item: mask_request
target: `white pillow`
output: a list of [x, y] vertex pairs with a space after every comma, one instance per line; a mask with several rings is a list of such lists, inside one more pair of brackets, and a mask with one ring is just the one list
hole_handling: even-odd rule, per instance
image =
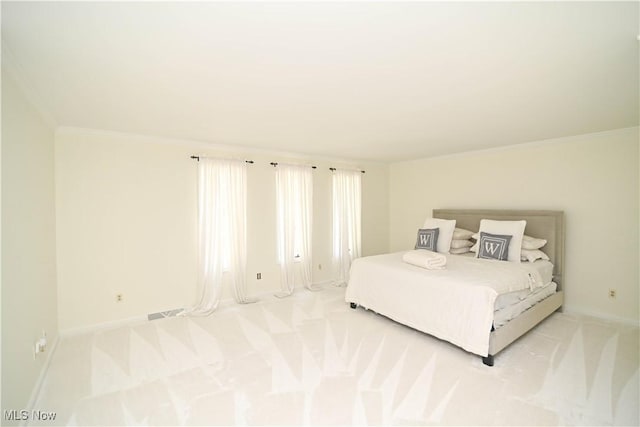
[[481, 219], [479, 233], [482, 232], [503, 235], [508, 235], [512, 236], [509, 245], [507, 260], [511, 262], [521, 262], [521, 254], [522, 244], [526, 222], [525, 220], [515, 221], [500, 221]]
[[456, 255], [468, 253], [470, 252], [470, 248], [468, 247], [464, 247], [460, 248], [451, 248], [450, 250], [450, 254], [452, 254]]
[[449, 253], [450, 248], [456, 222], [456, 220], [447, 220], [435, 218], [427, 218], [424, 223], [422, 229], [428, 229], [439, 228], [439, 233], [437, 243], [437, 252], [442, 253]]
[[471, 247], [474, 243], [469, 240], [457, 239], [455, 238], [455, 234], [454, 232], [454, 237], [451, 243], [451, 249], [455, 249], [466, 248]]
[[467, 240], [473, 236], [474, 232], [469, 230], [459, 228], [455, 228], [454, 230], [453, 239], [456, 240]]
[[539, 249], [546, 245], [547, 241], [548, 240], [536, 238], [530, 236], [524, 235], [523, 237], [522, 248], [525, 249], [530, 250], [534, 250]]
[[470, 247], [470, 251], [473, 252], [477, 252], [478, 248], [478, 242], [477, 242], [472, 246]]
[[539, 259], [548, 260], [549, 260], [549, 258], [545, 253], [538, 249], [532, 250], [522, 249], [521, 254], [521, 260], [524, 261], [533, 262]]

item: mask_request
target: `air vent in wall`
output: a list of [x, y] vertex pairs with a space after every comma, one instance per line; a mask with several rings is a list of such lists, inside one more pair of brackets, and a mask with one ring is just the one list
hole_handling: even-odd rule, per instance
[[179, 313], [183, 311], [185, 309], [179, 308], [177, 309], [149, 314], [148, 315], [148, 319], [149, 321], [169, 317], [174, 317]]

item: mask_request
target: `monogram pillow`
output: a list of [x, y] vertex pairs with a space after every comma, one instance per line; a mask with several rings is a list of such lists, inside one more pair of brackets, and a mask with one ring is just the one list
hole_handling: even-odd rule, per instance
[[480, 235], [480, 239], [478, 243], [478, 258], [489, 259], [493, 259], [505, 261], [508, 260], [508, 254], [509, 244], [512, 238], [510, 235], [500, 235], [481, 232]]
[[436, 252], [438, 238], [439, 232], [439, 228], [434, 228], [432, 229], [419, 229], [417, 236], [417, 241], [414, 249], [424, 249]]
[[508, 246], [508, 261], [520, 263], [522, 241], [526, 224], [526, 220], [514, 221], [501, 221], [482, 219], [480, 223], [479, 232], [483, 232], [498, 235], [507, 235], [512, 237]]

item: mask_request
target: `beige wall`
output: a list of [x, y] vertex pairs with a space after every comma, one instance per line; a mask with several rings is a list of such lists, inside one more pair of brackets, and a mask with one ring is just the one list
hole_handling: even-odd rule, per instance
[[51, 345], [57, 337], [57, 315], [54, 186], [54, 133], [37, 111], [27, 100], [11, 76], [3, 67], [2, 74], [2, 409], [25, 409], [46, 360], [46, 354], [40, 354], [34, 361], [33, 350], [36, 340], [46, 331]]
[[[271, 161], [312, 163], [318, 167], [314, 173], [314, 282], [330, 281], [331, 237], [331, 174], [327, 168], [341, 164], [320, 159], [289, 158], [261, 152], [232, 152], [192, 142], [159, 140], [155, 138], [77, 129], [62, 128], [56, 133], [57, 241], [60, 327], [64, 330], [129, 318], [163, 310], [187, 306], [195, 302], [197, 266], [196, 253], [197, 163], [188, 157], [194, 154], [251, 159], [256, 162], [248, 167], [248, 285], [250, 293], [259, 294], [279, 290], [279, 271], [276, 262], [275, 205], [275, 177]], [[388, 251], [388, 165], [359, 163], [355, 165], [367, 169], [363, 179], [363, 249], [365, 256]], [[123, 301], [118, 303], [115, 296], [123, 293]], [[256, 272], [262, 272], [262, 280], [256, 280]], [[231, 297], [226, 289], [222, 298]]]
[[[390, 248], [395, 251], [412, 247], [416, 230], [435, 208], [479, 208], [556, 209], [565, 211], [566, 229], [566, 262], [565, 285], [567, 310], [637, 322], [639, 314], [639, 250], [638, 127], [553, 140], [496, 150], [396, 163], [390, 166]], [[608, 288], [617, 288], [617, 299], [608, 298]]]

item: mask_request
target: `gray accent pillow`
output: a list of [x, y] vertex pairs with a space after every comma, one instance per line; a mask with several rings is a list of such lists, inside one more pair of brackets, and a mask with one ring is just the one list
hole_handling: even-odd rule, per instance
[[512, 236], [508, 235], [500, 235], [481, 232], [478, 247], [478, 258], [489, 259], [493, 259], [505, 261], [508, 260], [508, 249]]
[[437, 243], [439, 232], [439, 228], [435, 228], [431, 229], [418, 229], [417, 240], [415, 247], [415, 249], [424, 249], [436, 252], [437, 250]]

